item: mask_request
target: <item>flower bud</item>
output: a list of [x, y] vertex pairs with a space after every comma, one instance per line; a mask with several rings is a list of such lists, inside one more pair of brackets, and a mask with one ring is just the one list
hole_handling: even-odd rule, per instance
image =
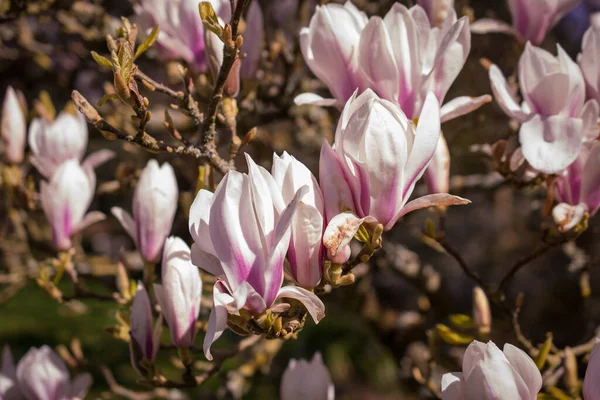
[[[213, 81], [217, 81], [223, 61], [224, 44], [220, 37], [211, 31], [207, 30], [205, 31], [206, 51], [206, 57], [213, 77]], [[235, 97], [238, 95], [240, 88], [240, 74], [241, 62], [238, 56], [234, 61], [224, 85], [223, 90], [224, 94], [229, 97]]]
[[147, 371], [144, 365], [143, 360], [154, 362], [158, 353], [160, 342], [160, 337], [162, 330], [162, 317], [159, 317], [153, 330], [152, 310], [149, 296], [142, 283], [138, 282], [136, 294], [133, 300], [130, 322], [131, 327], [130, 332], [130, 354], [133, 367], [143, 376], [147, 376]]
[[161, 166], [152, 158], [144, 169], [135, 190], [133, 200], [133, 217], [126, 211], [118, 207], [113, 207], [111, 211], [134, 241], [140, 253], [146, 262], [153, 262], [157, 261], [166, 238], [170, 232], [177, 207], [178, 195], [178, 189], [175, 175], [172, 167], [167, 162]]
[[483, 400], [535, 400], [542, 386], [542, 375], [533, 361], [525, 352], [510, 344], [505, 344], [503, 352], [491, 341], [486, 344], [474, 340], [468, 347], [464, 355], [462, 373], [446, 373], [442, 379], [442, 398], [446, 400], [460, 400], [465, 398]]
[[18, 364], [16, 374], [20, 389], [27, 399], [67, 399], [71, 400], [84, 399], [92, 383], [92, 377], [88, 374], [81, 374], [77, 376], [71, 381], [67, 367], [62, 359], [51, 349], [47, 345], [40, 348], [31, 348], [20, 361]]
[[586, 372], [583, 384], [583, 392], [585, 400], [597, 400], [600, 393], [600, 339], [597, 339], [594, 347], [591, 353]]
[[450, 10], [454, 8], [454, 0], [418, 0], [417, 3], [419, 5], [425, 10], [429, 19], [431, 26], [437, 27], [441, 27], [450, 14]]
[[2, 156], [9, 162], [17, 164], [22, 162], [24, 157], [26, 134], [26, 121], [24, 112], [16, 92], [10, 85], [6, 92], [2, 108], [2, 118], [0, 121], [0, 134], [2, 141]]
[[65, 162], [57, 168], [49, 182], [41, 181], [40, 196], [42, 207], [51, 226], [54, 246], [58, 251], [65, 251], [72, 247], [71, 236], [95, 222], [105, 218], [104, 214], [97, 212], [86, 213], [94, 195], [96, 179], [93, 170], [89, 167], [82, 167], [77, 160], [70, 160]]
[[282, 191], [283, 198], [286, 205], [290, 203], [299, 189], [304, 186], [308, 186], [308, 192], [301, 198], [301, 202], [293, 218], [291, 226], [291, 237], [288, 255], [292, 275], [299, 285], [306, 288], [313, 288], [318, 284], [322, 275], [322, 258], [323, 249], [322, 238], [324, 226], [324, 215], [323, 197], [316, 179], [307, 167], [288, 153], [284, 152], [281, 157], [274, 154], [272, 173], [275, 180]]
[[87, 122], [82, 114], [73, 115], [67, 112], [61, 112], [55, 120], [51, 122], [41, 118], [34, 119], [31, 123], [29, 129], [29, 146], [31, 147], [33, 154], [31, 161], [41, 174], [48, 178], [52, 177], [55, 170], [64, 162], [70, 160], [75, 160], [80, 161], [83, 157], [86, 150], [88, 139], [88, 135]]
[[178, 347], [187, 348], [193, 345], [196, 333], [196, 321], [199, 316], [202, 287], [202, 283], [198, 268], [191, 263], [190, 249], [184, 241], [177, 237], [169, 237], [165, 243], [162, 260], [162, 285], [155, 284], [154, 288], [158, 302], [169, 327], [172, 341]]
[[280, 396], [280, 400], [301, 400], [305, 399], [324, 400], [333, 400], [335, 397], [335, 390], [328, 371], [322, 360], [320, 353], [315, 353], [311, 361], [291, 359], [281, 379]]
[[484, 291], [479, 287], [475, 287], [473, 290], [473, 318], [480, 334], [481, 335], [488, 335], [491, 330], [492, 319], [489, 302], [487, 297]]

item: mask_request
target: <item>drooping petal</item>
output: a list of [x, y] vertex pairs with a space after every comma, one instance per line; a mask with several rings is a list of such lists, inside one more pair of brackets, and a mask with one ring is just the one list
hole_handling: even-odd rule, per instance
[[134, 220], [132, 216], [128, 212], [123, 209], [119, 207], [112, 207], [111, 212], [120, 223], [130, 237], [136, 242], [137, 240], [136, 229], [136, 225]]
[[464, 390], [465, 392], [464, 385], [462, 379], [462, 373], [447, 373], [442, 376], [441, 386], [442, 392], [442, 400], [463, 400], [465, 397]]
[[328, 251], [328, 256], [335, 256], [348, 245], [366, 218], [357, 218], [353, 213], [345, 212], [337, 215], [331, 219], [324, 232], [323, 237], [323, 243]]
[[489, 74], [491, 86], [495, 98], [499, 105], [507, 115], [518, 120], [518, 121], [523, 122], [529, 118], [528, 114], [524, 112], [517, 102], [504, 76], [500, 70], [496, 65], [492, 65], [489, 70]]
[[334, 99], [323, 98], [323, 97], [313, 93], [304, 93], [297, 95], [294, 99], [294, 103], [298, 106], [307, 105], [322, 106], [326, 107], [331, 106], [341, 107], [344, 103]]
[[284, 286], [277, 292], [277, 299], [282, 298], [291, 298], [299, 301], [305, 306], [315, 323], [319, 323], [325, 316], [325, 306], [318, 296], [313, 292], [297, 286]]
[[228, 308], [235, 303], [235, 299], [231, 296], [220, 282], [218, 282], [214, 285], [213, 292], [213, 307], [208, 322], [206, 334], [204, 339], [203, 348], [205, 356], [211, 362], [213, 359], [210, 349], [213, 343], [221, 336], [227, 325]]
[[584, 132], [582, 120], [577, 118], [566, 118], [557, 116], [544, 117], [537, 115], [523, 124], [519, 132], [519, 139], [522, 146], [523, 154], [531, 166], [537, 170], [546, 173], [555, 173], [568, 167], [577, 157], [581, 148]]
[[420, 197], [407, 203], [394, 218], [384, 229], [389, 230], [398, 220], [405, 215], [413, 211], [420, 209], [434, 206], [439, 207], [443, 207], [455, 205], [463, 205], [470, 204], [471, 201], [463, 198], [445, 193], [439, 193], [435, 194], [432, 194]]
[[477, 97], [463, 96], [455, 98], [443, 105], [440, 110], [441, 122], [442, 123], [449, 121], [469, 113], [492, 101], [492, 98], [489, 94]]

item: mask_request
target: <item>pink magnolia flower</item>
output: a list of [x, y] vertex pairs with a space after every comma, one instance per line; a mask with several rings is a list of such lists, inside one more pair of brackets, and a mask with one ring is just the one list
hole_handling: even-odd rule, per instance
[[41, 181], [40, 196], [43, 210], [52, 228], [53, 242], [56, 249], [62, 252], [72, 247], [71, 237], [88, 226], [105, 218], [105, 214], [96, 211], [85, 214], [92, 201], [95, 190], [96, 180], [92, 167], [88, 163], [81, 166], [77, 160], [69, 160], [60, 165], [56, 170], [49, 182]]
[[307, 167], [285, 151], [281, 157], [274, 154], [272, 174], [281, 190], [285, 204], [291, 203], [297, 191], [306, 186], [309, 190], [301, 199], [291, 223], [291, 237], [288, 255], [291, 273], [298, 285], [308, 289], [315, 287], [320, 281], [322, 274], [322, 267], [323, 251], [322, 238], [324, 226], [324, 213], [323, 196], [316, 179]]
[[[157, 41], [157, 48], [161, 57], [167, 59], [182, 59], [193, 69], [197, 71], [204, 71], [206, 67], [205, 53], [204, 30], [199, 13], [199, 7], [200, 0], [142, 0], [133, 7], [135, 12], [139, 17], [139, 22], [142, 29], [148, 33], [158, 24], [160, 29]], [[229, 23], [231, 16], [231, 8], [229, 0], [209, 0], [218, 16]]]
[[291, 359], [281, 378], [280, 395], [280, 400], [302, 400], [306, 399], [319, 400], [335, 400], [335, 389], [330, 377], [328, 370], [324, 364], [320, 353], [315, 353], [311, 361]]
[[243, 79], [256, 79], [261, 60], [261, 56], [265, 43], [265, 33], [264, 18], [262, 10], [258, 1], [252, 1], [248, 8], [246, 22], [246, 28], [243, 33], [244, 41], [244, 45], [242, 48], [243, 56], [240, 73]]
[[[54, 121], [50, 122], [42, 118], [37, 118], [32, 121], [29, 128], [29, 145], [33, 153], [31, 159], [32, 163], [44, 177], [51, 178], [58, 167], [66, 161], [71, 160], [81, 161], [85, 153], [88, 140], [88, 134], [87, 123], [83, 115], [79, 113], [73, 115], [67, 112], [61, 112]], [[89, 155], [85, 160], [93, 169], [113, 157], [114, 153], [108, 150], [101, 150]]]
[[426, 170], [424, 175], [424, 179], [430, 194], [439, 193], [445, 193], [449, 192], [450, 186], [450, 155], [447, 143], [443, 135], [441, 133], [435, 152], [430, 164]]
[[160, 315], [153, 328], [152, 310], [150, 300], [147, 292], [142, 283], [138, 282], [136, 294], [133, 300], [132, 309], [130, 319], [131, 326], [130, 335], [130, 354], [132, 365], [142, 376], [146, 375], [145, 368], [142, 362], [144, 360], [154, 362], [158, 353], [160, 345], [160, 338], [162, 331], [162, 317]]
[[468, 346], [463, 359], [462, 373], [446, 373], [442, 379], [442, 400], [465, 400], [469, 399], [488, 400], [535, 400], [542, 386], [542, 377], [534, 362], [525, 352], [510, 344], [506, 343], [502, 351], [491, 341], [486, 344], [475, 341]]
[[0, 399], [11, 400], [17, 400], [24, 399], [24, 396], [19, 388], [16, 373], [16, 368], [10, 348], [6, 345], [3, 350], [2, 357], [2, 362], [0, 370]]
[[600, 102], [600, 73], [598, 69], [598, 64], [600, 61], [600, 26], [591, 26], [586, 32], [583, 38], [582, 45], [582, 51], [578, 56], [578, 62], [583, 74], [586, 84], [588, 97]]
[[481, 19], [474, 22], [471, 27], [471, 31], [476, 34], [497, 33], [504, 33], [513, 35], [522, 42], [529, 41], [535, 45], [541, 44], [546, 35], [560, 19], [578, 4], [580, 0], [509, 0], [508, 2], [512, 18], [512, 26], [500, 21], [492, 19]]
[[24, 110], [21, 106], [17, 93], [10, 85], [7, 89], [2, 107], [2, 117], [0, 121], [0, 135], [2, 142], [1, 148], [3, 157], [9, 162], [17, 164], [23, 162], [26, 139], [26, 122]]
[[[581, 71], [558, 44], [558, 57], [552, 56], [549, 52], [528, 43], [519, 63], [519, 85], [524, 101], [520, 107], [498, 66], [492, 65], [489, 71], [491, 84], [496, 100], [505, 113], [522, 124], [519, 133], [519, 139], [524, 157], [532, 167], [544, 173], [556, 173], [568, 167], [578, 156], [584, 140], [594, 138], [597, 134], [598, 103], [593, 99], [585, 103], [585, 87]], [[555, 93], [564, 93], [560, 97]]]
[[361, 33], [368, 21], [367, 16], [356, 8], [351, 2], [347, 1], [343, 6], [338, 4], [329, 4], [322, 6], [317, 6], [316, 10], [310, 21], [309, 27], [303, 28], [300, 33], [300, 45], [304, 59], [313, 73], [328, 87], [335, 100], [324, 100], [315, 94], [307, 94], [301, 95], [295, 101], [300, 104], [308, 103], [326, 105], [343, 104], [357, 88], [363, 88], [359, 72], [358, 57], [358, 50]]
[[396, 105], [379, 97], [369, 89], [359, 96], [354, 95], [346, 104], [336, 130], [334, 150], [325, 141], [321, 155], [321, 185], [324, 195], [328, 221], [332, 216], [351, 209], [360, 218], [366, 218], [367, 223], [381, 223], [386, 231], [391, 229], [400, 217], [417, 209], [437, 205], [468, 204], [468, 200], [446, 194], [429, 195], [408, 202], [417, 181], [424, 173], [436, 149], [440, 133], [440, 112], [437, 100], [432, 93], [427, 97], [416, 127]]
[[597, 339], [589, 360], [583, 384], [583, 394], [585, 400], [596, 400], [600, 399], [600, 339]]
[[421, 6], [425, 11], [432, 26], [442, 26], [451, 13], [450, 10], [454, 9], [454, 0], [417, 0], [417, 4]]
[[43, 346], [40, 348], [31, 348], [19, 362], [16, 371], [16, 376], [18, 380], [18, 384], [21, 391], [27, 400], [80, 400], [84, 399], [92, 383], [92, 379], [90, 375], [86, 373], [78, 375], [71, 381], [68, 370], [64, 362], [52, 349], [47, 346]]
[[554, 182], [553, 187], [556, 199], [561, 203], [553, 209], [553, 216], [556, 222], [563, 230], [567, 231], [577, 225], [586, 212], [593, 216], [597, 212], [600, 207], [600, 142], [595, 141], [584, 145], [577, 159], [566, 169], [560, 173]]
[[162, 260], [162, 285], [155, 284], [154, 288], [157, 299], [168, 325], [173, 343], [179, 348], [187, 348], [193, 345], [196, 333], [196, 323], [200, 310], [200, 304], [202, 288], [202, 283], [198, 268], [191, 263], [190, 249], [184, 241], [177, 237], [169, 237], [165, 243]]
[[[449, 89], [463, 67], [470, 51], [471, 41], [468, 18], [464, 17], [458, 20], [449, 0], [443, 2], [424, 2], [428, 11], [446, 15], [438, 27], [438, 21], [430, 21], [424, 8], [416, 6], [409, 9], [396, 2], [384, 18], [372, 17], [365, 24], [365, 17], [347, 1], [345, 8], [355, 11], [336, 14], [335, 27], [318, 23], [328, 15], [322, 8], [312, 17], [310, 27], [302, 31], [309, 37], [321, 35], [328, 31], [328, 40], [322, 40], [302, 53], [311, 69], [329, 88], [336, 100], [327, 100], [313, 94], [302, 94], [295, 99], [296, 104], [343, 105], [357, 88], [361, 92], [368, 88], [372, 89], [382, 98], [398, 104], [409, 119], [416, 119], [421, 112], [427, 94], [432, 92], [441, 105]], [[450, 101], [441, 108], [441, 123], [466, 114], [491, 101], [489, 94], [478, 97], [461, 96]], [[441, 180], [441, 176], [449, 175], [449, 157], [445, 143], [440, 143], [440, 151], [434, 154], [436, 169], [430, 172]], [[335, 63], [329, 59], [334, 53], [332, 48], [345, 50], [346, 57], [339, 57]], [[338, 25], [343, 22], [353, 29], [339, 29]], [[350, 71], [345, 75], [338, 71]]]
[[301, 302], [316, 322], [324, 318], [324, 305], [314, 293], [297, 286], [283, 286], [283, 264], [290, 242], [290, 228], [301, 199], [305, 196], [308, 189], [304, 187], [298, 191], [287, 206], [277, 183], [271, 174], [247, 156], [248, 174], [231, 171], [220, 182], [214, 194], [205, 190], [200, 191], [190, 209], [190, 232], [194, 241], [192, 248], [192, 263], [219, 278], [213, 289], [214, 306], [211, 311], [204, 343], [204, 351], [207, 358], [211, 360], [210, 346], [220, 337], [226, 326], [228, 313], [238, 314], [241, 309], [252, 315], [259, 315], [272, 306], [279, 298], [293, 298]]
[[133, 200], [133, 217], [126, 211], [118, 207], [113, 207], [111, 211], [134, 241], [143, 258], [148, 262], [157, 262], [165, 240], [170, 232], [177, 207], [178, 197], [178, 189], [175, 174], [172, 167], [167, 162], [160, 166], [156, 160], [151, 159], [144, 169], [135, 190]]

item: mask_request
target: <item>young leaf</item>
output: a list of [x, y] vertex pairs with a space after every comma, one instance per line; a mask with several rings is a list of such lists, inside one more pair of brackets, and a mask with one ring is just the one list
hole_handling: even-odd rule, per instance
[[119, 100], [119, 98], [117, 94], [106, 94], [102, 96], [102, 98], [97, 102], [98, 107], [101, 107], [106, 101], [111, 100]]
[[99, 66], [110, 68], [112, 69], [112, 62], [107, 58], [101, 55], [94, 51], [90, 51], [93, 58]]
[[134, 60], [136, 59], [149, 49], [155, 42], [157, 39], [159, 32], [159, 25], [156, 25], [152, 30], [148, 36], [146, 38], [137, 48], [135, 53]]
[[220, 24], [213, 7], [211, 3], [207, 1], [204, 1], [199, 4], [199, 10], [201, 19], [205, 27], [215, 34], [220, 37], [222, 36], [223, 29]]

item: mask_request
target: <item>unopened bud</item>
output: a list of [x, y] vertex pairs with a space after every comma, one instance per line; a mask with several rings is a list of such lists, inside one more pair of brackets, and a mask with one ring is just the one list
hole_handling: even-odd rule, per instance
[[96, 124], [101, 121], [101, 117], [97, 111], [82, 94], [75, 89], [72, 93], [72, 99], [77, 110], [82, 113], [90, 124]]
[[131, 299], [130, 284], [129, 278], [127, 272], [123, 263], [119, 262], [117, 265], [116, 278], [116, 285], [120, 295], [125, 301]]
[[487, 297], [484, 291], [479, 287], [475, 287], [473, 290], [473, 318], [476, 324], [478, 330], [481, 335], [488, 335], [491, 330], [492, 319], [489, 302]]

